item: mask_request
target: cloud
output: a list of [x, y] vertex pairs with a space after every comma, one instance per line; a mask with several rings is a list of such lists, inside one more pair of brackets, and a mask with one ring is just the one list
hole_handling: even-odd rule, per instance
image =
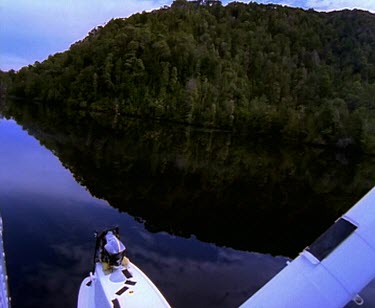
[[311, 8], [313, 8], [320, 11], [329, 11], [347, 9], [355, 9], [355, 8], [359, 9], [368, 10], [374, 12], [375, 12], [375, 1], [371, 0], [362, 0], [358, 1], [348, 0], [307, 0], [305, 6]]
[[[172, 4], [172, 0], [72, 0], [57, 1], [42, 0], [2, 0], [0, 6], [0, 18], [1, 22], [0, 33], [0, 70], [18, 69], [25, 65], [40, 61], [57, 52], [67, 50], [72, 43], [85, 37], [92, 28], [107, 23], [111, 18], [122, 17], [127, 17], [137, 12], [148, 11]], [[308, 9], [313, 8], [317, 10], [327, 11], [348, 8], [359, 8], [375, 12], [375, 0], [259, 0], [258, 3], [273, 3]], [[223, 1], [224, 5], [230, 1]]]
[[259, 0], [260, 3], [268, 4], [272, 3], [276, 4], [285, 5], [293, 7], [300, 7], [306, 9], [312, 8], [318, 11], [329, 11], [347, 9], [361, 9], [370, 11], [375, 13], [375, 1], [371, 0], [356, 0], [358, 1], [350, 0]]
[[[71, 44], [85, 37], [90, 30], [98, 25], [104, 24], [113, 18], [120, 17], [127, 17], [137, 12], [147, 11], [161, 7], [167, 1], [133, 0], [122, 1], [120, 0], [87, 0], [75, 1], [71, 0], [61, 1], [35, 0], [3, 0], [0, 7], [0, 18], [1, 22], [0, 33], [0, 69], [7, 70], [11, 68], [18, 69], [22, 66], [47, 58], [51, 54], [68, 49]], [[13, 61], [16, 59], [20, 61]]]

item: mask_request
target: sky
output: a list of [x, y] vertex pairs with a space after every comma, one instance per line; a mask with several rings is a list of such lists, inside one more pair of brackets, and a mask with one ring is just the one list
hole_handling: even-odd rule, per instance
[[[36, 61], [42, 61], [52, 54], [69, 49], [71, 44], [85, 37], [90, 30], [99, 25], [103, 25], [112, 18], [121, 17], [127, 17], [137, 12], [148, 11], [162, 7], [166, 5], [170, 6], [173, 0], [0, 0], [0, 69], [4, 71], [12, 69], [17, 70]], [[318, 11], [327, 11], [356, 8], [370, 11], [375, 14], [375, 0], [257, 0], [258, 3], [273, 3], [308, 9], [312, 8]], [[230, 1], [222, 1], [224, 5]]]

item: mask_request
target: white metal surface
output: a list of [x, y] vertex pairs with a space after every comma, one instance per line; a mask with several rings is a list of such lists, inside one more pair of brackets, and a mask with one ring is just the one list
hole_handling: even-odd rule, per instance
[[130, 262], [126, 268], [122, 266], [110, 273], [104, 273], [101, 262], [96, 264], [95, 274], [91, 278], [87, 277], [82, 283], [80, 289], [78, 303], [78, 308], [99, 308], [128, 307], [132, 308], [137, 307], [170, 307], [170, 306], [158, 289], [151, 281], [137, 266]]
[[6, 268], [5, 257], [4, 249], [3, 244], [3, 224], [1, 216], [0, 217], [0, 307], [5, 308], [11, 307], [10, 306], [10, 301], [8, 291], [8, 280]]
[[255, 308], [298, 308], [302, 307], [309, 308], [323, 307], [328, 308], [336, 308], [345, 306], [349, 301], [356, 298], [359, 304], [362, 300], [357, 294], [371, 281], [375, 278], [375, 187], [368, 193], [341, 218], [358, 227], [326, 257], [320, 260], [308, 251], [305, 250], [279, 273], [249, 299], [240, 306], [244, 308], [250, 307]]

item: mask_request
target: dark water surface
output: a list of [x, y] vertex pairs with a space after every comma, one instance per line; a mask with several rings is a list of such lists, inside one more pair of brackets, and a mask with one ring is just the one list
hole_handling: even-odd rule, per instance
[[[316, 148], [277, 146], [270, 141], [261, 143], [249, 138], [234, 137], [230, 134], [131, 120], [121, 122], [117, 119], [79, 112], [62, 113], [34, 105], [20, 106], [12, 104], [3, 112], [9, 120], [0, 119], [0, 204], [5, 230], [4, 237], [13, 307], [75, 307], [80, 283], [92, 268], [92, 257], [94, 246], [93, 230], [115, 224], [119, 225], [130, 258], [154, 281], [173, 307], [235, 307], [241, 304], [284, 266], [288, 257], [293, 258], [369, 190], [375, 184], [375, 161], [370, 158], [356, 157]], [[369, 307], [375, 307], [375, 287], [372, 283], [363, 293]]]

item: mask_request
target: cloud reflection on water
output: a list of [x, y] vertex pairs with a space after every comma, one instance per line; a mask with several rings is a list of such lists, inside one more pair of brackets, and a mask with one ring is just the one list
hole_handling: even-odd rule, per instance
[[[80, 283], [92, 268], [93, 239], [92, 234], [97, 227], [119, 224], [130, 258], [156, 283], [173, 307], [235, 307], [242, 303], [285, 265], [286, 258], [256, 253], [243, 252], [202, 242], [194, 238], [183, 238], [165, 233], [151, 233], [133, 218], [108, 206], [106, 202], [91, 197], [89, 193], [76, 182], [70, 172], [64, 168], [56, 157], [25, 132], [13, 121], [0, 120], [0, 203], [5, 225], [5, 244], [7, 252], [11, 291], [14, 307], [68, 307], [75, 306]], [[364, 293], [364, 298], [368, 299], [370, 307], [374, 298], [374, 283]]]
[[[276, 273], [285, 265], [285, 258], [275, 258], [271, 256], [254, 253], [240, 253], [231, 249], [215, 247], [217, 260], [198, 260], [187, 255], [182, 259], [172, 255], [166, 256], [157, 252], [153, 246], [138, 244], [130, 248], [133, 261], [152, 279], [166, 297], [173, 307], [234, 307], [240, 304]], [[62, 307], [71, 306], [75, 303], [80, 282], [87, 275], [92, 255], [88, 245], [74, 245], [66, 242], [51, 246], [53, 253], [63, 264], [54, 264], [43, 262], [36, 264], [38, 274], [25, 277], [25, 284], [33, 286], [34, 294], [43, 291], [50, 295], [59, 292], [58, 300], [54, 297], [46, 297], [36, 296], [28, 301], [27, 307], [44, 306]], [[198, 249], [202, 244], [195, 240], [183, 239], [190, 242], [191, 249]]]

